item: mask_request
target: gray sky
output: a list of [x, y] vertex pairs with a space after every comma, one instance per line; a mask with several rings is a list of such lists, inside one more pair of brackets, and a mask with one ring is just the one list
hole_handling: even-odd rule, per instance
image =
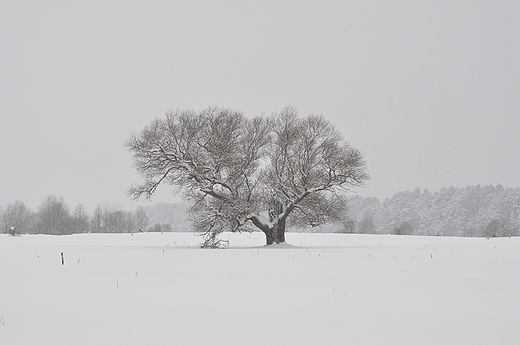
[[[138, 205], [126, 196], [127, 187], [140, 181], [131, 164], [131, 156], [122, 143], [150, 121], [172, 108], [201, 110], [212, 104], [240, 110], [249, 116], [271, 113], [291, 104], [303, 115], [320, 112], [337, 125], [354, 147], [364, 152], [372, 179], [359, 194], [384, 199], [393, 193], [418, 187], [436, 190], [443, 186], [499, 184], [520, 188], [520, 1], [513, 1], [220, 1], [0, 1], [0, 206], [19, 199], [35, 210], [48, 194], [61, 195], [72, 208], [81, 202], [90, 212], [97, 204], [111, 202], [131, 210]], [[166, 188], [154, 201], [172, 200]]]

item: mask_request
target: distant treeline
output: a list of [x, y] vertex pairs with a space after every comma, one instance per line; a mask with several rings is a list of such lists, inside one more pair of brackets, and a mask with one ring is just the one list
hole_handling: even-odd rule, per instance
[[453, 236], [463, 236], [468, 237], [477, 236], [492, 237], [520, 235], [520, 188], [506, 188], [500, 185], [494, 186], [482, 186], [478, 185], [462, 188], [448, 187], [435, 192], [417, 189], [407, 192], [400, 192], [381, 202], [377, 198], [354, 196], [349, 198], [348, 216], [339, 229], [344, 232], [357, 233], [394, 234]]
[[[431, 236], [477, 236], [492, 237], [520, 235], [520, 188], [506, 188], [500, 185], [494, 186], [482, 186], [478, 185], [462, 188], [448, 187], [435, 192], [417, 189], [413, 191], [399, 192], [381, 202], [377, 198], [354, 195], [348, 199], [348, 211], [341, 222], [318, 227], [292, 228], [288, 231], [305, 232], [332, 232], [378, 234], [422, 235]], [[189, 206], [181, 203], [160, 203], [138, 208], [134, 211], [129, 212], [99, 205], [95, 209], [92, 214], [88, 214], [82, 205], [78, 205], [71, 211], [63, 199], [51, 195], [44, 200], [36, 212], [28, 209], [21, 200], [0, 208], [0, 223], [3, 227], [1, 232], [17, 234], [28, 233], [56, 234], [55, 235], [90, 232], [99, 233], [193, 231], [188, 219]]]
[[163, 203], [142, 207], [138, 207], [135, 211], [129, 212], [111, 207], [103, 207], [99, 205], [95, 208], [92, 214], [88, 214], [86, 210], [81, 204], [76, 206], [71, 212], [69, 207], [62, 198], [51, 195], [44, 200], [36, 212], [26, 207], [23, 201], [15, 201], [4, 208], [0, 206], [0, 224], [2, 224], [2, 232], [14, 235], [21, 234], [42, 234], [63, 235], [77, 233], [113, 233], [191, 231], [186, 219], [187, 206], [180, 204], [171, 204]]

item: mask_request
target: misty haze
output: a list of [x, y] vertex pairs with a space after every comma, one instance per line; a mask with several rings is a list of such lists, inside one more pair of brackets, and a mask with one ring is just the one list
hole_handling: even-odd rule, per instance
[[520, 5], [517, 1], [361, 3], [338, 1], [173, 1], [73, 3], [53, 0], [44, 2], [0, 2], [0, 316], [0, 344], [518, 344], [520, 340], [520, 186], [519, 182], [520, 76]]

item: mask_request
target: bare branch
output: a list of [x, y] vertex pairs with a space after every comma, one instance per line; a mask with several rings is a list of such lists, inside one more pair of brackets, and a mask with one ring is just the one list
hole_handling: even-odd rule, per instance
[[130, 193], [135, 199], [142, 196], [151, 197], [160, 186], [166, 184], [176, 188], [195, 204], [192, 213], [195, 226], [208, 236], [211, 243], [219, 243], [215, 236], [225, 230], [236, 231], [247, 231], [250, 224], [262, 230], [274, 240], [283, 240], [283, 236], [276, 237], [273, 233], [283, 234], [286, 222], [294, 210], [318, 219], [333, 219], [331, 211], [329, 216], [325, 216], [328, 208], [316, 205], [334, 205], [326, 197], [361, 186], [369, 178], [362, 154], [347, 143], [336, 129], [322, 116], [311, 115], [300, 119], [295, 109], [287, 107], [267, 118], [263, 117], [247, 118], [241, 113], [223, 108], [211, 107], [199, 113], [189, 110], [168, 112], [165, 118], [152, 121], [141, 133], [132, 135], [126, 144], [133, 155], [134, 166], [143, 179], [142, 184], [131, 188]]

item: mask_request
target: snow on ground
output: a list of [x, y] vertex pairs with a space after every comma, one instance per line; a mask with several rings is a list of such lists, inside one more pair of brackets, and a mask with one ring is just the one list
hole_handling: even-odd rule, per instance
[[[0, 344], [270, 344], [520, 344], [520, 238], [489, 239], [325, 234], [287, 234], [287, 241], [294, 247], [265, 248], [262, 233], [228, 235], [231, 248], [220, 250], [199, 249], [197, 245], [201, 239], [189, 233], [166, 233], [162, 234], [91, 234], [64, 236], [25, 235], [20, 237], [0, 236]], [[60, 263], [63, 251], [65, 264]]]

